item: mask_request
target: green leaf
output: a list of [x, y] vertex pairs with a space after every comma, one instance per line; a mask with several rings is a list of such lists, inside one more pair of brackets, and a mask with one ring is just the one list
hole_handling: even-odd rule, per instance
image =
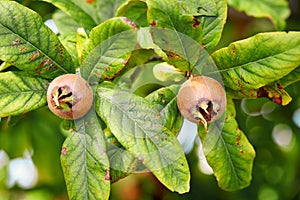
[[286, 24], [285, 21], [288, 17], [290, 15], [290, 11], [288, 3], [288, 1], [284, 0], [267, 0], [251, 1], [229, 0], [228, 1], [229, 5], [235, 8], [240, 11], [246, 12], [248, 15], [260, 18], [268, 18], [273, 22], [275, 26], [278, 30], [282, 30], [284, 29]]
[[77, 129], [75, 132], [66, 139], [63, 145], [61, 153], [61, 162], [70, 199], [84, 199], [107, 200], [110, 194], [110, 182], [109, 161], [106, 152], [106, 147], [103, 132], [99, 124], [95, 111], [92, 109], [86, 116], [75, 121]]
[[216, 4], [214, 0], [177, 0], [182, 9], [182, 13], [185, 14], [189, 14], [195, 16], [205, 15], [206, 16], [216, 16], [218, 12], [217, 11]]
[[105, 130], [105, 134], [107, 141], [107, 153], [109, 158], [110, 166], [110, 174], [111, 182], [116, 182], [121, 179], [126, 177], [136, 170], [138, 164], [138, 160], [123, 147], [114, 136], [111, 132], [111, 131], [107, 129]]
[[184, 193], [189, 191], [189, 187], [190, 175], [188, 165], [182, 149], [179, 143], [174, 135], [170, 133], [163, 127], [164, 123], [159, 112], [154, 105], [141, 97], [134, 95], [123, 90], [117, 90], [99, 87], [97, 91], [96, 102], [96, 109], [98, 113], [105, 122], [122, 146], [137, 158], [157, 177], [159, 181], [172, 191], [176, 191], [180, 193]]
[[133, 173], [137, 166], [137, 159], [126, 150], [125, 149], [112, 144], [108, 144], [107, 153], [108, 154], [111, 166], [110, 170], [110, 174], [111, 182], [113, 183], [119, 181], [119, 180], [128, 176], [132, 173]]
[[137, 32], [136, 28], [128, 18], [122, 17], [116, 17], [118, 18], [113, 18], [103, 23], [92, 30], [90, 34], [90, 42], [87, 49], [88, 55], [84, 61], [82, 65], [83, 66], [81, 70], [82, 76], [91, 83], [97, 83], [102, 81], [105, 79], [112, 79], [123, 69], [127, 62], [130, 56], [132, 51], [136, 48], [137, 40]]
[[141, 65], [143, 65], [147, 63], [152, 61], [152, 60], [156, 58], [160, 59], [158, 55], [157, 55], [153, 49], [148, 49], [140, 48], [142, 49], [137, 49], [132, 52], [130, 59], [128, 62], [126, 67], [131, 68]]
[[70, 16], [71, 16], [73, 20], [83, 27], [88, 30], [90, 30], [97, 25], [97, 24], [90, 15], [88, 11], [87, 13], [82, 7], [85, 5], [87, 6], [88, 4], [84, 1], [78, 2], [80, 1], [70, 0], [42, 0], [51, 3], [66, 13]]
[[4, 63], [1, 63], [0, 67], [0, 71], [4, 71], [5, 70], [11, 66], [11, 64], [6, 62], [2, 62]]
[[164, 126], [168, 129], [170, 130], [176, 135], [179, 133], [183, 120], [177, 105], [177, 94], [181, 86], [179, 85], [170, 85], [172, 86], [162, 88], [155, 91], [149, 94], [145, 99], [154, 104], [157, 108], [160, 113], [162, 118], [164, 122]]
[[125, 0], [97, 0], [95, 3], [96, 10], [102, 22], [108, 19], [112, 18], [116, 16], [117, 9], [124, 3], [127, 1]]
[[279, 80], [280, 85], [284, 88], [296, 82], [300, 81], [300, 68], [298, 65], [298, 67], [288, 74]]
[[22, 72], [4, 72], [0, 74], [0, 117], [3, 117], [13, 115], [17, 115], [28, 112], [43, 106], [46, 104], [46, 95], [47, 91], [48, 81], [43, 79], [31, 76]]
[[270, 84], [265, 86], [258, 89], [237, 90], [228, 89], [228, 87], [226, 90], [227, 94], [230, 94], [230, 96], [236, 99], [251, 98], [267, 98], [275, 103], [280, 105], [284, 105], [284, 106], [288, 104], [292, 101], [292, 99], [289, 95], [284, 89], [282, 85], [278, 82], [279, 83]]
[[69, 53], [70, 51], [70, 54], [72, 58], [74, 61], [74, 67], [78, 67], [78, 57], [76, 49], [76, 34], [72, 33], [67, 33], [69, 34], [63, 34], [59, 35], [59, 38], [62, 44]]
[[287, 33], [283, 32], [272, 32], [268, 33], [261, 33], [247, 39], [235, 42], [226, 47], [219, 50], [213, 53], [212, 56], [219, 70], [214, 73], [220, 73], [223, 77], [225, 86], [234, 90], [242, 90], [257, 89], [274, 82], [285, 76], [295, 69], [296, 67], [300, 65], [300, 57], [298, 56], [300, 53], [300, 32], [291, 32]]
[[[153, 27], [159, 27], [165, 29], [169, 29], [175, 32], [179, 32], [188, 36], [200, 43], [202, 39], [200, 34], [202, 30], [202, 26], [199, 26], [199, 22], [194, 16], [190, 15], [182, 15], [181, 8], [178, 3], [174, 0], [147, 0], [148, 9], [148, 13], [147, 15], [149, 24]], [[180, 43], [180, 38], [178, 38], [178, 43]]]
[[72, 62], [71, 57], [62, 45], [55, 34], [44, 24], [41, 17], [31, 10], [13, 1], [1, 1], [0, 4], [1, 13], [0, 24], [0, 59], [1, 59], [23, 70], [35, 75], [39, 75], [45, 78], [55, 78], [55, 77], [65, 73], [74, 73], [75, 71]]
[[61, 10], [57, 10], [53, 13], [52, 18], [53, 19], [55, 26], [56, 24], [59, 34], [61, 34], [76, 33], [77, 29], [81, 26], [75, 22], [72, 18], [62, 11]]
[[172, 81], [179, 82], [185, 79], [185, 72], [180, 71], [174, 67], [175, 66], [169, 64], [166, 62], [156, 64], [153, 68], [153, 74], [157, 80], [164, 82]]
[[148, 8], [146, 3], [144, 1], [138, 0], [131, 0], [121, 6], [118, 10], [116, 16], [122, 16], [126, 17], [135, 23], [137, 26], [141, 27], [145, 27], [149, 26], [149, 24], [147, 20], [147, 12]]
[[200, 33], [202, 39], [202, 43], [201, 43], [205, 49], [209, 52], [212, 52], [219, 42], [220, 41], [227, 18], [227, 0], [214, 0], [216, 5], [217, 12], [217, 16], [206, 16], [198, 17], [199, 22], [201, 27], [202, 27], [202, 31]]
[[125, 2], [127, 0], [61, 0], [63, 1], [57, 0], [43, 0], [52, 3], [56, 6], [62, 10], [74, 19], [80, 25], [88, 30], [90, 30], [94, 27], [102, 22], [114, 17], [119, 6]]
[[284, 106], [288, 104], [292, 101], [292, 99], [286, 91], [284, 90], [280, 84], [270, 84], [268, 85], [263, 87], [259, 89], [257, 93], [257, 97], [265, 97], [280, 105], [282, 105]]
[[166, 52], [168, 62], [183, 71], [188, 71], [191, 67], [196, 65], [202, 68], [203, 64], [207, 59], [208, 55], [207, 51], [211, 51], [218, 43], [226, 20], [227, 8], [226, 2], [222, 0], [217, 1], [218, 16], [212, 17], [203, 16], [198, 18], [191, 15], [182, 15], [179, 5], [174, 2], [166, 1], [150, 0], [147, 1], [149, 9], [148, 14], [148, 21], [152, 24], [151, 33], [154, 43]]
[[81, 65], [82, 63], [82, 62], [84, 59], [84, 53], [85, 49], [89, 42], [89, 38], [87, 34], [84, 29], [80, 28], [79, 28], [76, 33], [76, 52], [78, 56], [79, 60], [78, 60]]
[[[180, 5], [180, 3], [186, 3], [181, 1], [179, 3], [174, 0], [170, 1], [164, 0], [149, 0], [145, 2], [147, 2], [149, 10], [148, 11], [148, 20], [152, 27], [160, 27], [164, 29], [169, 29], [180, 32], [184, 34], [193, 39], [200, 44], [209, 52], [211, 52], [219, 42], [226, 21], [227, 15], [227, 5], [226, 0], [215, 0], [214, 5], [217, 11], [216, 16], [201, 16], [199, 17], [188, 14], [184, 14]], [[179, 44], [183, 43], [180, 38], [177, 38]]]
[[166, 60], [169, 64], [173, 65], [181, 71], [187, 71], [192, 69], [196, 67], [198, 71], [202, 71], [205, 62], [213, 63], [207, 52], [202, 46], [190, 37], [179, 32], [174, 31], [169, 29], [151, 28], [150, 30], [151, 34], [154, 44], [155, 44], [165, 51], [166, 55]]
[[238, 125], [235, 119], [235, 111], [234, 104], [232, 100], [228, 100], [228, 103], [226, 111], [226, 117], [225, 122], [223, 128], [221, 123], [217, 124], [215, 123], [210, 125], [209, 131], [205, 132], [199, 133], [201, 137], [203, 146], [204, 153], [209, 164], [212, 168], [217, 179], [219, 187], [227, 191], [233, 191], [242, 189], [246, 187], [250, 184], [252, 177], [252, 173], [253, 161], [255, 156], [255, 152], [253, 148], [242, 131], [238, 129]]
[[[114, 83], [116, 83], [116, 87], [119, 89], [125, 90], [135, 94], [139, 96], [144, 97], [155, 90], [162, 87], [162, 85], [166, 84], [166, 83], [159, 81], [154, 77], [153, 72], [153, 66], [159, 61], [151, 61], [147, 63], [136, 66], [133, 66], [134, 62], [129, 62], [127, 66], [126, 64], [126, 69], [120, 78], [115, 79]], [[138, 60], [134, 60], [134, 61], [141, 62], [147, 57], [145, 56], [151, 55], [151, 51], [135, 51], [133, 56], [135, 57], [142, 53], [146, 53], [144, 55], [140, 57], [142, 59]], [[169, 81], [168, 84], [172, 84], [174, 81], [173, 82]]]
[[92, 30], [90, 34], [90, 41], [88, 47], [88, 52], [92, 50], [98, 46], [102, 44], [100, 43], [106, 42], [109, 44], [111, 44], [107, 41], [113, 40], [110, 38], [113, 36], [117, 36], [113, 39], [119, 39], [118, 37], [122, 36], [122, 34], [120, 33], [126, 32], [124, 33], [132, 34], [131, 32], [135, 33], [137, 29], [134, 23], [125, 17], [116, 17], [110, 19], [106, 21], [94, 28]]

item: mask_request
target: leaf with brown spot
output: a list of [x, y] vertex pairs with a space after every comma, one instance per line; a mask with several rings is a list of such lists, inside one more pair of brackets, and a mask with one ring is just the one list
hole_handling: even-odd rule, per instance
[[[71, 57], [67, 51], [63, 47], [58, 50], [60, 51], [55, 50], [55, 44], [60, 44], [60, 42], [56, 35], [45, 25], [42, 19], [38, 14], [14, 1], [0, 1], [0, 8], [1, 12], [0, 23], [0, 59], [9, 63], [13, 63], [19, 69], [34, 75], [39, 75], [45, 78], [50, 79], [65, 73], [74, 73], [75, 71], [73, 66]], [[50, 62], [52, 66], [49, 68], [50, 65], [45, 65]]]
[[92, 84], [96, 84], [105, 80], [109, 80], [115, 78], [125, 66], [127, 62], [131, 55], [131, 52], [136, 49], [137, 41], [137, 28], [132, 28], [130, 22], [128, 25], [128, 19], [124, 17], [115, 17], [101, 24], [93, 29], [90, 34], [90, 41], [86, 50], [85, 60], [83, 61], [81, 71], [82, 76], [89, 82]]
[[275, 103], [281, 105], [286, 105], [290, 103], [292, 99], [289, 95], [282, 87], [278, 87], [277, 83], [275, 86], [271, 85], [268, 85], [264, 87], [259, 88], [257, 92], [257, 97], [259, 98], [264, 97], [269, 99]]
[[226, 111], [226, 117], [223, 128], [221, 123], [217, 123], [209, 125], [208, 134], [204, 131], [199, 129], [199, 133], [202, 141], [204, 153], [209, 164], [212, 168], [217, 179], [219, 187], [227, 191], [234, 191], [242, 189], [250, 185], [252, 177], [252, 172], [253, 162], [255, 155], [254, 149], [249, 141], [245, 135], [238, 127], [237, 121], [235, 119], [235, 109], [233, 101], [230, 99], [227, 100], [228, 103]]
[[226, 92], [231, 96], [236, 99], [251, 98], [255, 99], [256, 98], [267, 98], [277, 104], [281, 105], [285, 105], [289, 104], [292, 100], [292, 99], [286, 90], [280, 85], [280, 87], [279, 88], [278, 83], [272, 83], [257, 89], [249, 89], [233, 90], [229, 88], [226, 88]]
[[4, 72], [0, 73], [0, 117], [3, 117], [22, 114], [41, 107], [46, 104], [46, 94], [48, 85], [48, 81], [41, 78], [31, 76], [26, 73], [18, 71], [13, 72], [9, 71], [10, 72]]
[[71, 199], [83, 199], [106, 200], [109, 198], [110, 192], [110, 184], [109, 161], [106, 152], [106, 147], [104, 135], [99, 123], [98, 119], [94, 110], [93, 109], [85, 116], [75, 121], [76, 126], [76, 130], [72, 131], [72, 134], [68, 136], [64, 143], [62, 148], [61, 161], [69, 197]]
[[176, 137], [167, 130], [164, 126], [164, 122], [155, 106], [151, 103], [143, 98], [126, 91], [122, 90], [102, 87], [98, 87], [96, 94], [96, 110], [99, 116], [101, 117], [112, 132], [112, 133], [124, 148], [131, 154], [137, 158], [156, 176], [159, 181], [172, 191], [175, 191], [179, 193], [184, 193], [189, 191], [189, 186], [190, 176], [188, 164], [183, 151]]
[[248, 90], [257, 90], [260, 88], [273, 83], [286, 76], [286, 80], [295, 78], [296, 72], [289, 76], [288, 74], [297, 68], [300, 64], [300, 38], [300, 32], [295, 32], [292, 31], [288, 32], [276, 32], [260, 33], [252, 37], [232, 43], [227, 47], [220, 49], [213, 53], [212, 56], [219, 70], [213, 73], [221, 74], [223, 78], [225, 87], [228, 88], [245, 93], [249, 93]]
[[117, 11], [116, 17], [117, 16], [123, 16], [129, 19], [134, 22], [137, 26], [141, 27], [145, 27], [149, 26], [147, 19], [147, 10], [148, 8], [146, 2], [142, 1], [128, 1], [128, 2], [122, 5]]
[[185, 14], [189, 14], [195, 16], [215, 16], [218, 14], [216, 4], [214, 0], [181, 0], [176, 2], [180, 3], [179, 4], [182, 10], [182, 13]]

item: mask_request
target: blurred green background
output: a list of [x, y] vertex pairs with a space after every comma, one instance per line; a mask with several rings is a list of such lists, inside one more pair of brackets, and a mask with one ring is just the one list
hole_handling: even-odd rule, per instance
[[[300, 91], [299, 93], [300, 83], [296, 83], [286, 88], [293, 100], [287, 107], [279, 106], [265, 99], [249, 100], [235, 100], [237, 111], [237, 119], [241, 128], [245, 133], [256, 150], [256, 157], [254, 163], [252, 184], [247, 188], [236, 192], [225, 192], [218, 187], [215, 177], [204, 173], [199, 166], [204, 162], [203, 157], [199, 156], [199, 149], [197, 145], [187, 156], [192, 173], [191, 190], [188, 194], [180, 195], [170, 192], [165, 188], [150, 174], [137, 173], [122, 180], [112, 186], [111, 199], [126, 200], [133, 200], [140, 199], [147, 200], [155, 199], [174, 200], [178, 199], [189, 200], [199, 199], [262, 200], [300, 199]], [[68, 199], [59, 160], [61, 148], [64, 138], [59, 129], [61, 120], [55, 117], [46, 107], [21, 116], [1, 119], [0, 126], [0, 200], [13, 200], [17, 199], [28, 200], [61, 200]], [[260, 32], [275, 31], [274, 27], [268, 19], [255, 19], [230, 8], [228, 19], [221, 41], [218, 48], [226, 46], [231, 42], [248, 37]], [[36, 169], [29, 166], [24, 173], [30, 173], [29, 169], [38, 171], [38, 179], [27, 186], [22, 184], [21, 180], [17, 179], [20, 183], [9, 188], [7, 186], [12, 177], [7, 174], [8, 168], [5, 164], [8, 160], [12, 161], [17, 158], [30, 159], [30, 154]], [[47, 3], [27, 0], [19, 2], [38, 12], [45, 20], [50, 18], [55, 8]], [[292, 13], [287, 22], [286, 30], [300, 30], [300, 0], [291, 0], [290, 5]]]

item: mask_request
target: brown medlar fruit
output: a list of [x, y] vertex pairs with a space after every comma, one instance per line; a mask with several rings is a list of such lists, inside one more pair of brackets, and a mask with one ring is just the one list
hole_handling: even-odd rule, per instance
[[84, 116], [90, 109], [93, 103], [93, 94], [92, 90], [87, 81], [86, 81], [81, 77], [75, 74], [66, 74], [58, 77], [53, 80], [49, 85], [47, 92], [47, 98], [48, 106], [51, 111], [58, 116], [62, 118], [69, 119], [77, 119]]
[[212, 78], [204, 76], [197, 76], [195, 77], [191, 77], [185, 82], [184, 82], [179, 91], [177, 97], [177, 101], [178, 107], [181, 113], [184, 117], [190, 121], [195, 123], [200, 124], [200, 123], [205, 125], [205, 127], [210, 123], [216, 120], [221, 116], [225, 109], [226, 105], [226, 95], [225, 91], [223, 87], [219, 82]]

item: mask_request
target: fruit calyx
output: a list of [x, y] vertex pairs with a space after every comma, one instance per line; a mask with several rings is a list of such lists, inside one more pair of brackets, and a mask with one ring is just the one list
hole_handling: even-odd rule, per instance
[[65, 86], [61, 87], [57, 88], [59, 89], [54, 89], [53, 93], [53, 98], [52, 98], [55, 104], [56, 108], [60, 109], [63, 111], [68, 111], [72, 110], [73, 105], [75, 104], [74, 99], [73, 95], [72, 97], [72, 92], [68, 86]]
[[207, 126], [207, 122], [209, 122], [216, 116], [217, 116], [220, 109], [220, 105], [216, 102], [207, 99], [203, 99], [198, 101], [200, 102], [191, 110], [191, 114], [194, 115], [195, 120], [199, 120], [206, 126]]

